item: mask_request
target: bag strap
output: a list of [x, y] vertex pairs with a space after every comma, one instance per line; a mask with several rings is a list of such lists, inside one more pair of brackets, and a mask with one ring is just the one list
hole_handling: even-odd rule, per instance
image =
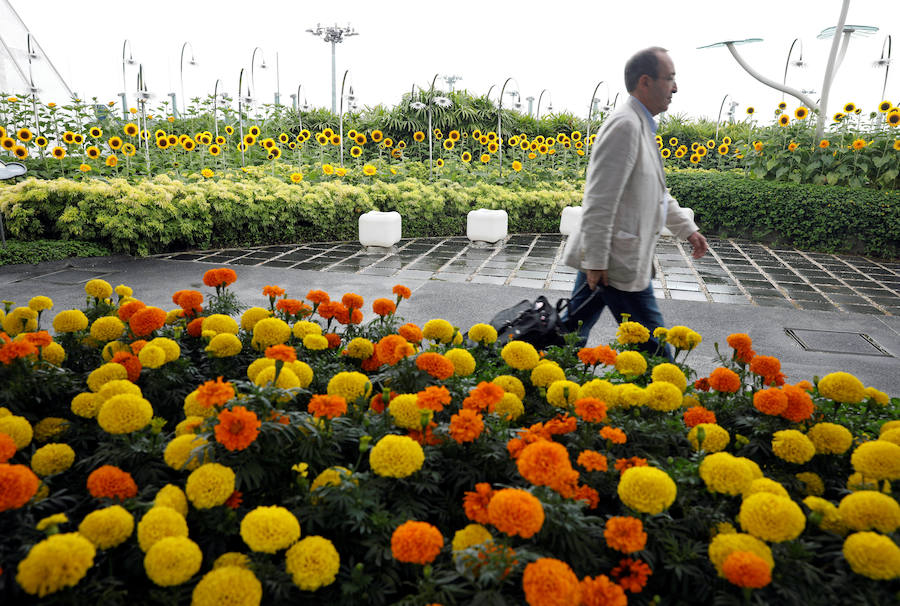
[[[570, 298], [559, 299], [556, 304], [556, 308], [558, 315], [567, 308], [572, 298], [581, 293], [584, 289], [589, 287], [587, 281], [585, 281], [580, 288], [575, 291]], [[596, 295], [599, 290], [599, 288], [590, 296], [573, 312], [569, 315], [574, 315], [581, 311], [582, 308]]]

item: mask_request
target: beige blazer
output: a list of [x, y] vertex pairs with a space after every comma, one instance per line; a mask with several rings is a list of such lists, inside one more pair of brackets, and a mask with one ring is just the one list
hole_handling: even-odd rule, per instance
[[686, 238], [699, 229], [691, 217], [668, 192], [660, 154], [641, 104], [635, 97], [629, 95], [626, 102], [604, 122], [593, 145], [586, 177], [581, 225], [569, 238], [564, 252], [563, 261], [566, 265], [581, 270], [607, 269], [610, 285], [620, 290], [634, 292], [646, 289], [650, 284], [654, 251], [664, 224], [677, 237]]

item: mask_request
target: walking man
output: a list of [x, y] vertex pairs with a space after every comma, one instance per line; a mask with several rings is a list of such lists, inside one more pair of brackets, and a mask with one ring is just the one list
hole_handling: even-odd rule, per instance
[[[652, 284], [654, 250], [664, 225], [677, 237], [687, 239], [692, 246], [692, 258], [700, 259], [708, 250], [707, 241], [689, 215], [668, 192], [662, 160], [655, 138], [657, 125], [653, 117], [667, 109], [677, 88], [674, 65], [666, 50], [657, 46], [637, 52], [625, 65], [625, 84], [629, 95], [626, 102], [605, 121], [598, 133], [591, 152], [584, 191], [581, 229], [570, 236], [564, 255], [564, 263], [579, 270], [568, 309], [575, 312], [565, 319], [573, 331], [581, 320], [580, 338], [585, 345], [591, 329], [607, 305], [619, 323], [623, 314], [628, 314], [631, 321], [639, 322], [652, 332], [664, 322], [655, 299]], [[657, 351], [657, 342], [652, 338], [641, 348], [651, 354]], [[590, 289], [577, 292], [586, 281]], [[578, 307], [596, 293], [583, 308]], [[671, 358], [668, 346], [664, 353]]]

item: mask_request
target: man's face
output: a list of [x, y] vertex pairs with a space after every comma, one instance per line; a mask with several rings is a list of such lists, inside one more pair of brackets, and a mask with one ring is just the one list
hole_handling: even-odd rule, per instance
[[647, 95], [648, 99], [647, 108], [654, 116], [667, 110], [672, 100], [672, 96], [677, 90], [677, 85], [675, 81], [675, 71], [673, 62], [667, 53], [658, 53], [659, 60], [658, 71], [658, 77], [654, 79], [647, 76]]

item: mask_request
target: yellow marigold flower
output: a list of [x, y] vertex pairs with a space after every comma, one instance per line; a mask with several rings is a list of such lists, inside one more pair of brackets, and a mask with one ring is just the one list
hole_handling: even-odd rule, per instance
[[880, 428], [880, 435], [882, 435], [886, 432], [896, 429], [900, 429], [900, 420], [889, 421], [884, 423]]
[[55, 342], [52, 342], [41, 349], [41, 358], [46, 362], [55, 366], [60, 366], [66, 357], [66, 353], [62, 346]]
[[900, 577], [900, 547], [889, 537], [871, 532], [859, 532], [851, 535], [844, 541], [843, 552], [844, 556], [853, 571], [859, 574], [875, 580], [890, 580]]
[[847, 490], [854, 492], [864, 490], [873, 490], [877, 491], [880, 487], [882, 493], [891, 494], [891, 482], [884, 479], [879, 487], [879, 481], [874, 479], [868, 478], [859, 472], [855, 472], [848, 477], [846, 485]]
[[876, 403], [883, 406], [887, 406], [890, 402], [890, 397], [884, 392], [880, 391], [873, 387], [866, 387], [864, 391], [866, 398], [871, 399]]
[[138, 358], [143, 367], [154, 369], [159, 368], [166, 363], [166, 352], [160, 347], [147, 344], [139, 351]]
[[506, 392], [499, 402], [495, 404], [492, 412], [498, 415], [502, 418], [508, 421], [514, 421], [524, 413], [524, 406], [521, 399], [514, 392]]
[[865, 491], [855, 492], [845, 496], [838, 505], [838, 513], [845, 524], [850, 528], [857, 531], [874, 530], [887, 534], [894, 532], [900, 525], [900, 504], [890, 496], [874, 491]]
[[774, 567], [774, 560], [770, 548], [762, 541], [748, 534], [740, 533], [720, 533], [714, 537], [708, 548], [709, 559], [714, 565], [720, 577], [724, 578], [723, 565], [728, 556], [735, 551], [745, 551], [753, 553], [768, 563], [770, 567]]
[[616, 386], [608, 381], [601, 379], [594, 379], [581, 386], [578, 396], [579, 398], [595, 398], [604, 402], [609, 406], [615, 405], [616, 391]]
[[224, 314], [213, 314], [202, 319], [201, 326], [202, 331], [212, 331], [217, 334], [226, 333], [237, 335], [239, 331], [239, 325], [232, 317]]
[[651, 374], [653, 382], [666, 382], [675, 385], [683, 393], [687, 386], [687, 379], [682, 370], [674, 364], [670, 363], [663, 363], [654, 367]]
[[153, 416], [153, 408], [149, 401], [142, 397], [131, 394], [119, 394], [105, 400], [100, 407], [97, 417], [98, 423], [103, 430], [111, 434], [120, 434], [131, 433], [142, 429], [148, 425]]
[[186, 516], [188, 511], [187, 498], [182, 489], [175, 485], [171, 484], [167, 484], [158, 491], [154, 499], [154, 506], [162, 506], [169, 507], [173, 509], [183, 516]]
[[699, 474], [709, 491], [733, 495], [738, 495], [743, 493], [754, 479], [755, 475], [752, 468], [745, 464], [743, 460], [725, 452], [719, 452], [705, 457], [699, 468]]
[[402, 394], [391, 400], [388, 409], [396, 426], [408, 429], [418, 429], [430, 422], [433, 415], [433, 411], [429, 409], [423, 409], [419, 407], [416, 394]]
[[515, 394], [519, 399], [523, 399], [525, 396], [525, 388], [522, 382], [516, 377], [509, 375], [499, 375], [492, 380], [491, 382], [500, 386], [506, 392]]
[[468, 333], [468, 338], [477, 343], [482, 343], [486, 345], [496, 342], [498, 337], [497, 330], [491, 325], [482, 323], [478, 323], [471, 327]]
[[774, 454], [781, 459], [788, 462], [801, 464], [809, 461], [816, 454], [816, 448], [812, 441], [802, 432], [795, 430], [782, 430], [774, 433], [772, 441], [772, 449]]
[[125, 325], [118, 317], [112, 316], [105, 316], [95, 320], [91, 326], [90, 334], [92, 338], [103, 342], [115, 340], [122, 336], [125, 330]]
[[[707, 452], [714, 453], [724, 450], [730, 442], [730, 436], [727, 430], [717, 424], [711, 423], [701, 423], [691, 428], [688, 434], [688, 440], [695, 451], [702, 449]], [[699, 435], [702, 430], [703, 434], [703, 440], [701, 445]]]
[[70, 310], [64, 310], [60, 312], [54, 317], [53, 324], [54, 330], [58, 333], [70, 333], [84, 330], [89, 326], [89, 321], [86, 315], [82, 311], [75, 309]]
[[300, 320], [295, 323], [292, 330], [293, 335], [298, 339], [303, 340], [308, 335], [322, 335], [322, 327], [317, 323], [304, 320]]
[[224, 504], [235, 490], [235, 474], [229, 467], [215, 463], [205, 463], [192, 472], [186, 482], [185, 492], [188, 498], [197, 509], [205, 509]]
[[[553, 405], [560, 408], [571, 408], [577, 399], [580, 388], [579, 384], [568, 380], [556, 380], [551, 383], [547, 390], [546, 397], [548, 402]], [[541, 364], [538, 368], [542, 366], [549, 366], [546, 364]]]
[[39, 295], [31, 298], [28, 303], [28, 307], [36, 312], [40, 312], [49, 309], [53, 308], [53, 301], [48, 297]]
[[745, 499], [751, 495], [763, 492], [789, 498], [789, 494], [782, 484], [768, 478], [763, 477], [752, 480], [750, 484], [744, 491], [743, 496]]
[[69, 522], [68, 516], [63, 513], [58, 513], [43, 518], [34, 526], [37, 530], [42, 532], [52, 527], [56, 527]]
[[644, 405], [648, 399], [647, 391], [639, 386], [632, 383], [625, 383], [614, 386], [614, 394], [612, 399], [605, 402], [611, 407], [631, 408]]
[[493, 542], [492, 536], [489, 530], [482, 525], [473, 523], [466, 526], [462, 529], [456, 531], [451, 543], [453, 552], [458, 552], [475, 546]]
[[293, 582], [303, 591], [314, 591], [322, 587], [332, 584], [335, 580], [340, 568], [340, 557], [332, 542], [325, 538], [318, 536], [309, 536], [296, 543], [285, 553], [285, 566], [288, 573], [292, 575]]
[[900, 479], [900, 446], [888, 441], [877, 440], [863, 443], [855, 449], [851, 456], [851, 463], [856, 471], [860, 473], [867, 479], [882, 480], [895, 480]]
[[115, 380], [122, 380], [127, 379], [127, 371], [123, 365], [115, 363], [106, 363], [93, 371], [88, 375], [87, 382], [88, 386], [91, 391], [98, 392], [107, 382]]
[[292, 335], [291, 327], [285, 322], [279, 318], [270, 318], [260, 319], [254, 326], [253, 331], [253, 341], [258, 349], [262, 350], [270, 346], [282, 344], [286, 342]]
[[34, 439], [40, 442], [45, 442], [51, 439], [65, 434], [69, 426], [69, 421], [59, 417], [46, 417], [34, 425], [33, 429], [34, 435]]
[[380, 439], [370, 451], [369, 461], [374, 473], [380, 476], [402, 478], [409, 476], [421, 468], [425, 458], [423, 449], [416, 441], [409, 437], [390, 434]]
[[113, 289], [109, 283], [101, 279], [92, 279], [85, 284], [85, 291], [88, 295], [100, 300], [106, 299], [112, 295]]
[[848, 529], [841, 518], [836, 506], [824, 499], [817, 496], [808, 496], [802, 501], [811, 511], [810, 520], [817, 525], [823, 530], [842, 536], [847, 535]]
[[644, 389], [647, 399], [646, 404], [649, 408], [660, 411], [672, 411], [681, 407], [683, 399], [682, 392], [679, 387], [669, 382], [663, 381], [655, 381]]
[[145, 553], [158, 541], [167, 537], [188, 537], [188, 527], [184, 517], [178, 512], [170, 507], [160, 506], [154, 506], [144, 514], [137, 526], [137, 535], [139, 546]]
[[441, 319], [433, 319], [426, 322], [422, 330], [424, 338], [440, 342], [445, 344], [450, 342], [454, 337], [456, 330], [448, 321]]
[[349, 403], [353, 403], [360, 397], [368, 397], [372, 391], [372, 385], [367, 376], [358, 372], [339, 372], [329, 380], [326, 393], [329, 395], [337, 395], [342, 397]]
[[26, 593], [42, 598], [67, 587], [72, 587], [79, 583], [93, 563], [96, 552], [94, 545], [79, 533], [65, 533], [52, 535], [33, 546], [26, 557], [18, 565], [16, 580]]
[[501, 356], [506, 363], [511, 367], [518, 370], [530, 370], [537, 366], [540, 360], [537, 350], [529, 343], [522, 341], [511, 341], [502, 348], [501, 352]]
[[457, 376], [470, 376], [475, 370], [476, 366], [476, 362], [471, 353], [464, 349], [454, 348], [445, 352], [444, 356], [452, 362], [455, 370], [454, 373]]
[[[285, 365], [278, 374], [275, 386], [281, 389], [287, 390], [302, 387], [299, 377], [294, 372], [292, 369]], [[259, 386], [265, 386], [275, 382], [276, 369], [274, 364], [265, 368], [259, 372], [253, 382]]]
[[218, 358], [232, 357], [237, 355], [243, 350], [243, 345], [240, 339], [235, 335], [227, 332], [223, 332], [215, 335], [209, 342], [205, 350], [212, 356]]
[[57, 443], [51, 443], [37, 449], [32, 456], [31, 463], [32, 470], [39, 476], [47, 476], [57, 474], [67, 470], [71, 467], [75, 459], [75, 452], [69, 444]]
[[[363, 360], [371, 357], [374, 352], [374, 344], [368, 339], [360, 337], [356, 337], [348, 343], [344, 350], [345, 355], [357, 359]], [[295, 326], [295, 335], [296, 333], [296, 324]]]
[[34, 433], [31, 425], [25, 417], [14, 415], [7, 415], [0, 418], [0, 433], [4, 433], [8, 435], [12, 438], [17, 450], [21, 450], [29, 445], [32, 441]]
[[883, 431], [880, 435], [878, 439], [881, 440], [891, 442], [895, 444], [900, 445], [900, 428], [896, 428], [887, 431]]
[[770, 542], [781, 542], [793, 540], [801, 534], [805, 527], [806, 518], [798, 505], [790, 498], [776, 495], [766, 492], [749, 495], [742, 503], [740, 510], [740, 523], [744, 530], [760, 539]]
[[246, 554], [238, 552], [227, 552], [217, 557], [213, 564], [213, 569], [217, 569], [228, 566], [233, 567], [237, 567], [249, 570], [250, 568], [251, 560]]
[[807, 437], [813, 442], [817, 454], [843, 454], [852, 446], [853, 437], [850, 431], [844, 426], [832, 423], [826, 423], [822, 422], [815, 425], [808, 430]]
[[849, 373], [843, 372], [835, 372], [824, 376], [819, 382], [817, 386], [819, 392], [822, 396], [833, 400], [840, 403], [847, 403], [854, 404], [862, 402], [865, 397], [865, 388], [861, 381]]
[[72, 400], [70, 407], [73, 413], [81, 417], [88, 418], [95, 418], [102, 402], [95, 393], [87, 392], [77, 394]]
[[240, 324], [241, 328], [247, 331], [254, 331], [256, 325], [260, 320], [271, 317], [270, 310], [260, 307], [251, 307], [242, 314]]
[[260, 506], [246, 514], [241, 523], [240, 530], [241, 537], [251, 550], [260, 552], [273, 554], [290, 546], [299, 539], [301, 531], [300, 525], [296, 517], [286, 508], [279, 506]]
[[636, 511], [653, 515], [660, 513], [668, 508], [674, 501], [677, 494], [676, 484], [666, 472], [660, 469], [645, 466], [628, 468], [621, 476], [617, 490], [619, 497], [626, 506]]
[[[358, 483], [352, 476], [352, 472], [347, 468], [342, 466], [334, 466], [322, 471], [313, 481], [310, 486], [310, 491], [314, 492], [320, 488], [326, 486], [340, 486], [346, 480]], [[301, 473], [305, 478], [306, 474], [305, 469]], [[308, 464], [303, 463], [299, 465], [305, 465], [308, 469]]]
[[666, 341], [677, 349], [684, 350], [693, 350], [702, 340], [702, 336], [698, 333], [684, 326], [674, 326], [668, 330], [666, 337]]
[[807, 495], [814, 496], [821, 496], [824, 494], [825, 488], [822, 478], [817, 474], [813, 472], [802, 472], [795, 474], [796, 478], [803, 483], [805, 492]]
[[546, 387], [556, 381], [564, 381], [566, 378], [565, 371], [556, 363], [549, 361], [541, 361], [537, 366], [532, 369], [530, 376], [532, 384], [537, 387]]
[[616, 335], [617, 341], [621, 344], [638, 344], [648, 342], [650, 334], [647, 328], [636, 322], [627, 321], [619, 324]]
[[199, 571], [202, 564], [202, 553], [199, 547], [195, 542], [184, 536], [170, 536], [159, 540], [147, 551], [144, 560], [144, 565], [148, 578], [157, 585], [165, 587], [180, 585], [186, 582]]
[[191, 606], [258, 606], [262, 599], [262, 585], [251, 570], [236, 565], [228, 565], [216, 568], [205, 574], [195, 587], [192, 594]]
[[4, 317], [0, 316], [0, 322], [4, 331], [10, 336], [16, 336], [22, 333], [36, 331], [38, 326], [37, 321], [38, 317], [38, 313], [34, 310], [28, 307], [17, 307]]
[[634, 377], [642, 375], [647, 369], [647, 362], [643, 355], [636, 351], [626, 351], [618, 354], [615, 364], [616, 370], [623, 375]]
[[109, 507], [96, 510], [85, 516], [78, 528], [78, 532], [89, 540], [99, 549], [110, 549], [126, 541], [133, 533], [135, 525], [133, 515], [120, 505], [114, 505]]
[[329, 345], [327, 338], [321, 335], [309, 334], [303, 338], [303, 346], [308, 349], [314, 351], [321, 351], [327, 349]]
[[179, 470], [186, 469], [191, 471], [197, 468], [205, 461], [206, 457], [201, 454], [203, 449], [209, 442], [201, 436], [193, 434], [186, 434], [172, 439], [166, 447], [164, 453], [164, 460], [167, 465], [175, 470]]

